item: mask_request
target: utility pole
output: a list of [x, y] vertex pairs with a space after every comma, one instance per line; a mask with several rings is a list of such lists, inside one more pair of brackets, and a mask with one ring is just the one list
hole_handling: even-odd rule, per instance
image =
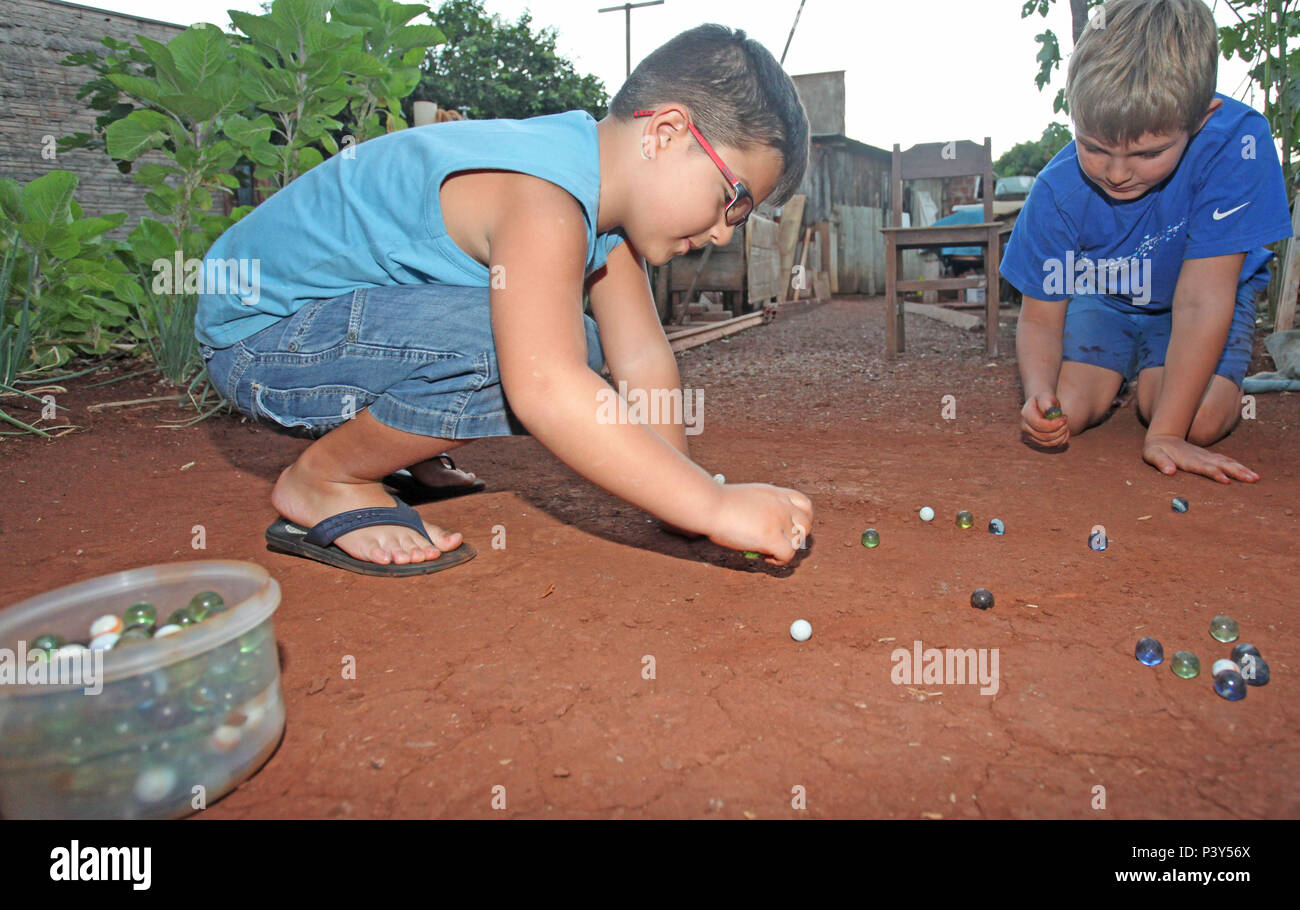
[[631, 9], [663, 4], [665, 0], [648, 0], [650, 2], [628, 3], [618, 6], [599, 9], [599, 13], [623, 10], [626, 15], [626, 75], [630, 76], [631, 66], [631, 47], [630, 43], [631, 15]]
[[804, 4], [807, 0], [800, 0], [800, 4], [785, 46], [779, 62], [783, 66], [785, 58], [794, 35]]

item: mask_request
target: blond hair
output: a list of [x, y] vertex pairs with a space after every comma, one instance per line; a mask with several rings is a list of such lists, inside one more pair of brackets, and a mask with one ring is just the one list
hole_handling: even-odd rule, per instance
[[1216, 88], [1219, 51], [1216, 28], [1211, 12], [1201, 0], [1108, 0], [1085, 28], [1069, 63], [1066, 91], [1071, 113], [1078, 131], [1107, 143], [1122, 145], [1139, 139], [1145, 133], [1195, 132], [1212, 100]]

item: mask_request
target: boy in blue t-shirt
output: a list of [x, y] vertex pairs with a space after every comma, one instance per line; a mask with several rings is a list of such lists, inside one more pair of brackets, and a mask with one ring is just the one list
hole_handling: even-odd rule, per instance
[[[765, 555], [774, 566], [790, 563], [811, 529], [812, 503], [798, 491], [762, 484], [723, 484], [689, 458], [679, 374], [651, 294], [645, 268], [710, 243], [726, 245], [760, 200], [781, 204], [793, 194], [806, 170], [810, 128], [792, 81], [768, 51], [740, 30], [707, 24], [683, 33], [647, 57], [630, 76], [599, 123], [581, 111], [516, 121], [458, 121], [398, 131], [346, 150], [300, 176], [224, 233], [207, 253], [195, 329], [213, 384], [239, 411], [316, 439], [278, 478], [270, 499], [282, 517], [266, 531], [271, 548], [367, 574], [408, 575], [436, 571], [474, 556], [460, 536], [427, 524], [382, 484], [423, 496], [453, 467], [442, 453], [479, 437], [529, 433], [579, 474], [660, 518], [667, 529]], [[630, 401], [622, 402], [598, 373], [604, 364]], [[585, 290], [595, 321], [581, 312]]]
[[1017, 222], [1000, 271], [1024, 296], [1017, 332], [1017, 349], [1026, 402], [1021, 412], [1023, 430], [1037, 443], [1054, 448], [1105, 419], [1122, 384], [1137, 379], [1137, 412], [1147, 426], [1143, 459], [1167, 475], [1182, 469], [1224, 482], [1258, 480], [1256, 472], [1207, 448], [1230, 433], [1240, 418], [1241, 385], [1251, 356], [1257, 292], [1268, 286], [1270, 253], [1260, 247], [1291, 235], [1285, 185], [1267, 120], [1258, 112], [1214, 91], [1219, 53], [1213, 16], [1200, 0], [1110, 0], [1093, 18], [1072, 55], [1066, 89], [1077, 136], [1042, 171]]

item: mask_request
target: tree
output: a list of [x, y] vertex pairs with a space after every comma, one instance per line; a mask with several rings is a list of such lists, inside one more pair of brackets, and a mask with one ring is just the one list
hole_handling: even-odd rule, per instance
[[546, 28], [534, 33], [530, 13], [524, 12], [515, 23], [504, 22], [498, 15], [485, 13], [482, 0], [447, 0], [430, 16], [447, 38], [446, 44], [431, 50], [426, 59], [426, 72], [406, 104], [418, 99], [436, 102], [442, 107], [460, 109], [471, 118], [523, 118], [578, 109], [586, 110], [597, 118], [604, 116], [608, 100], [603, 83], [594, 76], [577, 74], [571, 62], [556, 53], [556, 29]]
[[[1036, 57], [1040, 68], [1035, 80], [1040, 91], [1051, 81], [1053, 71], [1059, 69], [1062, 60], [1058, 37], [1049, 29], [1035, 37], [1041, 47]], [[1105, 0], [1069, 0], [1072, 19], [1072, 40], [1076, 45], [1088, 23], [1088, 13], [1091, 8], [1102, 4]], [[1036, 12], [1043, 18], [1048, 16], [1056, 0], [1026, 0], [1022, 8], [1021, 17], [1028, 18]], [[1063, 87], [1058, 92], [1053, 104], [1054, 112], [1068, 112], [1068, 104]]]
[[1002, 155], [994, 164], [994, 173], [999, 176], [1037, 175], [1055, 155], [1073, 139], [1070, 129], [1063, 124], [1053, 122], [1047, 126], [1039, 140], [1019, 143]]

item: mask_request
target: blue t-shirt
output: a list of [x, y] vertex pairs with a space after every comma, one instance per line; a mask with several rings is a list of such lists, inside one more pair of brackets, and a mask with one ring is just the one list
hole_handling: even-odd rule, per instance
[[473, 287], [489, 287], [489, 269], [461, 250], [448, 235], [442, 217], [439, 193], [443, 181], [454, 172], [470, 169], [519, 171], [552, 182], [575, 196], [585, 215], [587, 231], [586, 275], [604, 266], [608, 253], [623, 237], [614, 233], [596, 234], [600, 173], [596, 122], [587, 112], [573, 111], [521, 120], [452, 121], [401, 130], [359, 144], [332, 157], [292, 181], [223, 233], [206, 254], [195, 325], [197, 339], [215, 348], [229, 347], [290, 315], [310, 300], [337, 297], [360, 287], [433, 284]]
[[1283, 173], [1266, 118], [1249, 106], [1217, 93], [1223, 103], [1189, 142], [1177, 167], [1166, 179], [1137, 199], [1116, 201], [1082, 174], [1074, 141], [1065, 146], [1040, 173], [1017, 220], [999, 272], [1026, 296], [1049, 301], [1065, 301], [1075, 296], [1097, 296], [1122, 311], [1170, 311], [1183, 260], [1246, 253], [1236, 296], [1237, 306], [1254, 306], [1256, 292], [1269, 283], [1268, 263], [1273, 254], [1261, 246], [1292, 235]]

